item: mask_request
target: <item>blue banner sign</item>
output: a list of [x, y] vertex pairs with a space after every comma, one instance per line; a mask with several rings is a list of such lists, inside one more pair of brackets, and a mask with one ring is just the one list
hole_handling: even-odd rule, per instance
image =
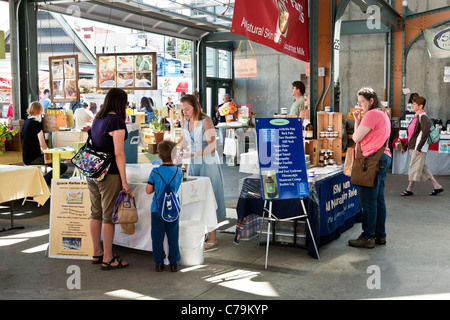
[[302, 127], [301, 118], [257, 118], [255, 122], [256, 126], [259, 162], [263, 195], [264, 200], [274, 200], [300, 198], [309, 197], [309, 193], [302, 132]]
[[344, 225], [345, 221], [357, 214], [360, 210], [358, 192], [358, 187], [350, 183], [350, 178], [343, 174], [339, 174], [339, 175], [323, 180], [320, 186], [320, 235], [325, 236], [330, 234], [340, 227]]

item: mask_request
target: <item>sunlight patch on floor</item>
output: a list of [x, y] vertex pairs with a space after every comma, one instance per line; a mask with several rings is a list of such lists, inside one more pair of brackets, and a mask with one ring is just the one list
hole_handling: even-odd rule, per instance
[[217, 284], [224, 287], [257, 295], [271, 297], [278, 297], [279, 295], [269, 282], [263, 281], [255, 281], [257, 277], [261, 276], [261, 272], [255, 272], [243, 270], [235, 270], [227, 272], [218, 275], [212, 276], [206, 279], [206, 281]]
[[155, 298], [131, 291], [124, 289], [119, 289], [121, 290], [110, 291], [112, 292], [107, 292], [104, 294], [113, 297], [126, 299], [135, 300], [160, 300]]

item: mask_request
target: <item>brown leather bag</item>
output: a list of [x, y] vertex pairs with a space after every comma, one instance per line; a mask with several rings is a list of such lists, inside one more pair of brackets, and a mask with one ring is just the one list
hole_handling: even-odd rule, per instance
[[376, 183], [378, 168], [378, 164], [380, 159], [383, 154], [386, 147], [388, 141], [386, 141], [383, 145], [377, 152], [374, 156], [368, 157], [364, 157], [362, 153], [360, 143], [357, 144], [357, 152], [356, 156], [354, 160], [350, 179], [351, 183], [357, 186], [370, 187], [372, 188], [375, 187]]

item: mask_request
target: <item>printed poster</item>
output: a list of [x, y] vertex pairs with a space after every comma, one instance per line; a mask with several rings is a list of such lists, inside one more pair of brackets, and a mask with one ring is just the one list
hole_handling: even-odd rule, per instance
[[309, 33], [308, 4], [308, 0], [236, 0], [235, 2], [231, 32], [242, 35], [252, 41], [265, 45], [285, 54], [309, 63]]
[[258, 154], [263, 195], [264, 200], [292, 199], [309, 197], [309, 191], [303, 142], [301, 118], [257, 118], [256, 123]]
[[78, 85], [79, 76], [78, 71], [78, 55], [68, 55], [66, 56], [53, 56], [49, 57], [49, 62], [50, 90], [52, 103], [69, 102], [74, 102], [79, 100], [79, 95], [80, 93]]
[[156, 70], [156, 53], [152, 52], [153, 53], [125, 54], [97, 54], [97, 71], [98, 89], [107, 89], [117, 87], [126, 90], [156, 90], [157, 85]]
[[53, 179], [51, 191], [50, 224], [49, 257], [54, 258], [79, 259], [92, 259], [93, 253], [92, 239], [90, 233], [90, 227], [91, 204], [89, 196], [89, 189], [85, 180]]

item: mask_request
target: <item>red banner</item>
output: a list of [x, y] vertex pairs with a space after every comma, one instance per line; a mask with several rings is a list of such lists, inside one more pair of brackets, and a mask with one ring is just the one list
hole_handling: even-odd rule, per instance
[[308, 0], [236, 0], [235, 2], [231, 32], [245, 36], [250, 40], [270, 47], [276, 50], [306, 62], [309, 62], [309, 35], [308, 4]]

